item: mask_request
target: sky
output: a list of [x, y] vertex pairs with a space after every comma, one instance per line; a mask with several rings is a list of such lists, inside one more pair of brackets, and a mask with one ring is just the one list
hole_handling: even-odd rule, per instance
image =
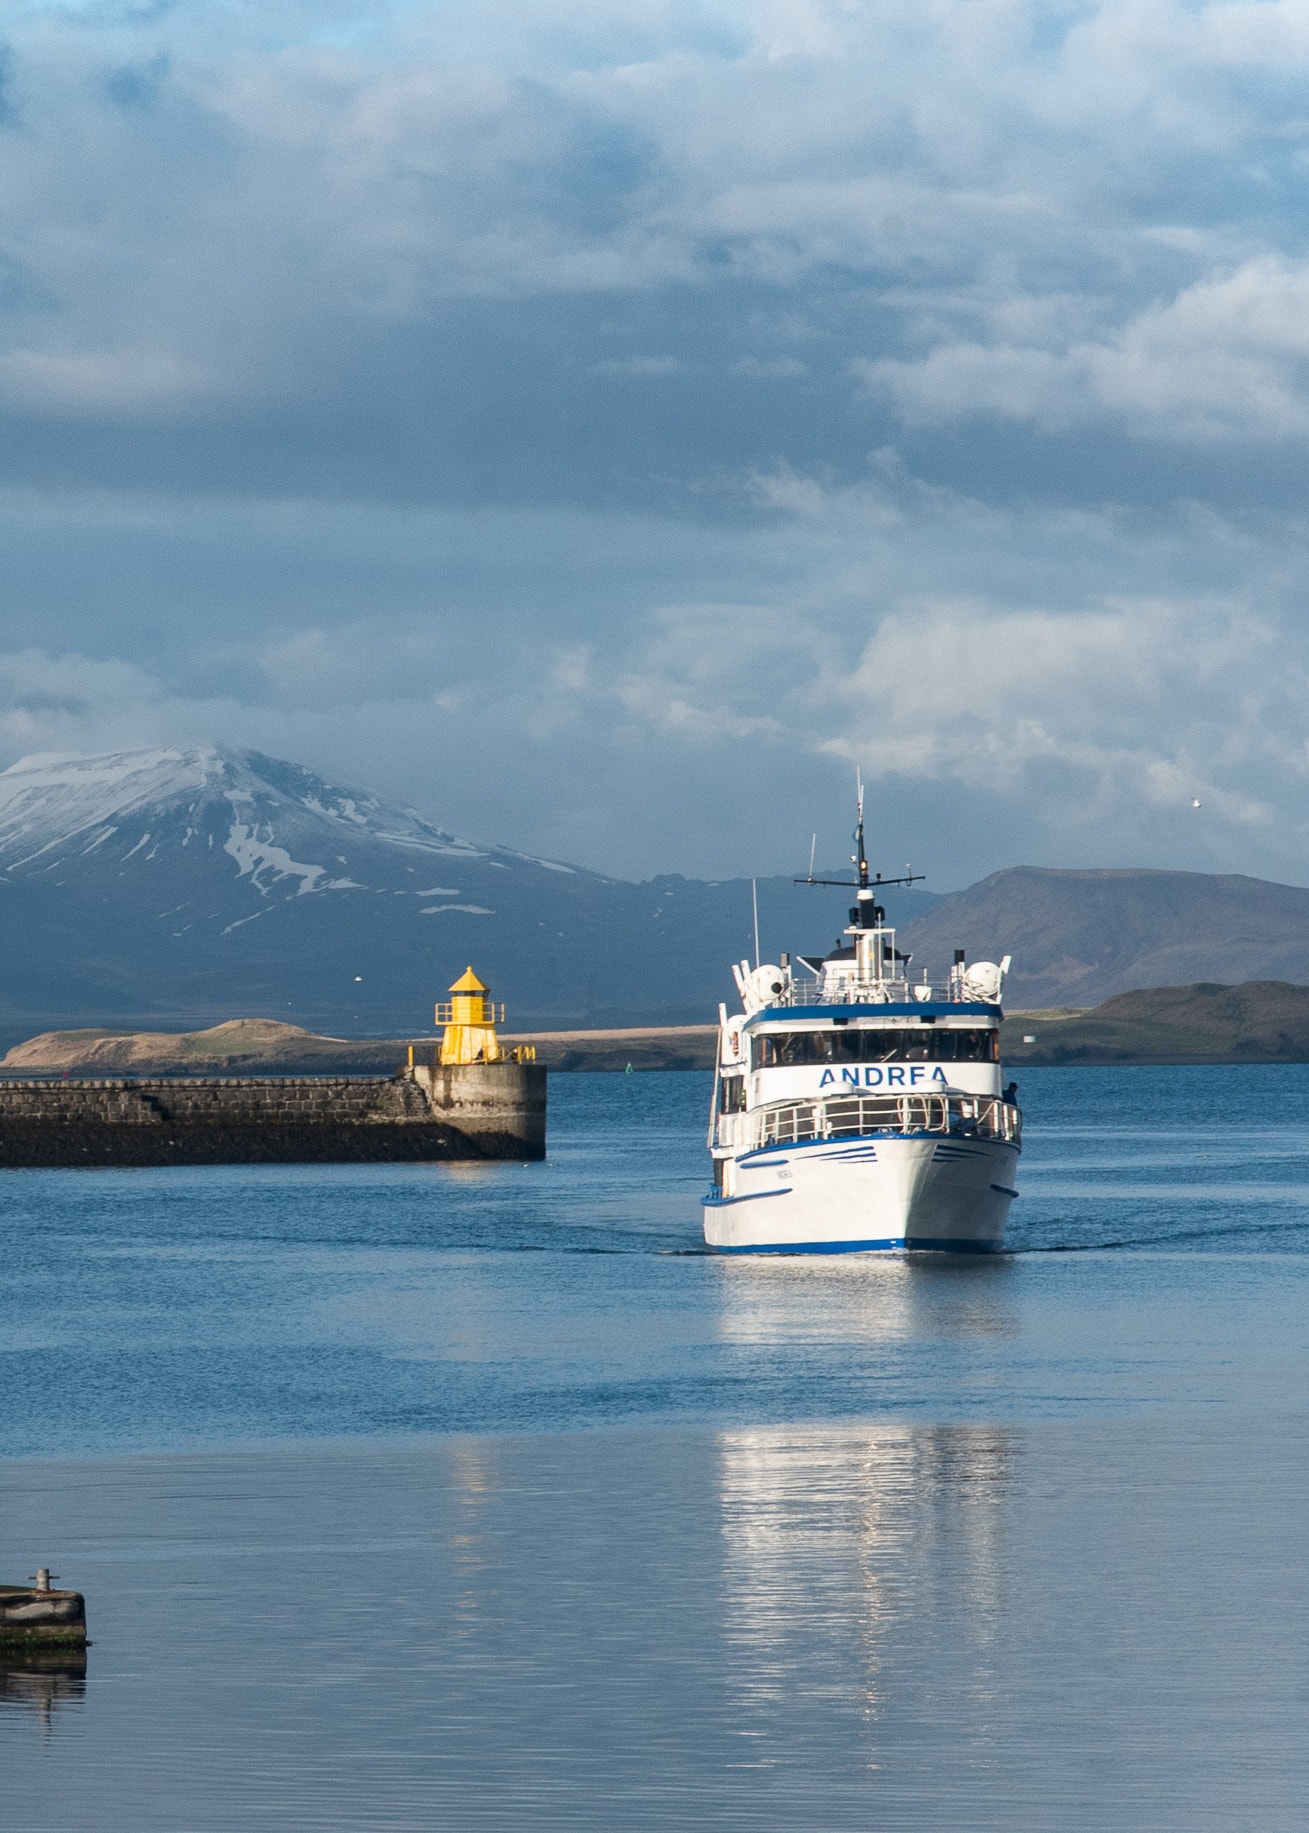
[[10, 1], [0, 28], [0, 766], [30, 752], [201, 742], [253, 747], [408, 801], [453, 830], [631, 877], [783, 872], [842, 855], [855, 767], [866, 776], [875, 861], [947, 891], [1010, 864], [1170, 867], [1309, 881], [1309, 0], [1051, 0], [398, 0]]

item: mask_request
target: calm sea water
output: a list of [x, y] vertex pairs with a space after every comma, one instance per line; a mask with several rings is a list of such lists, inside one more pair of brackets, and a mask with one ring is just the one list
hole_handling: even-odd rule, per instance
[[555, 1077], [550, 1160], [542, 1166], [285, 1168], [4, 1174], [0, 1192], [0, 1582], [48, 1565], [88, 1593], [94, 1640], [85, 1671], [0, 1669], [0, 1823], [13, 1832], [226, 1833], [226, 1829], [1042, 1829], [1303, 1829], [1308, 1792], [1309, 1600], [1309, 1067], [1026, 1072], [1028, 1138], [1006, 1256], [980, 1261], [720, 1260], [699, 1251], [706, 1077]]

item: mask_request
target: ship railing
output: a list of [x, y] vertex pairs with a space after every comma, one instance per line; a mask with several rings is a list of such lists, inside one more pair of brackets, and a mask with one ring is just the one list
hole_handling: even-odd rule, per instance
[[935, 1003], [956, 1003], [959, 996], [953, 988], [925, 987], [922, 982], [910, 982], [903, 978], [889, 979], [878, 982], [860, 982], [844, 976], [829, 986], [821, 978], [799, 975], [793, 977], [785, 1003], [797, 1006], [895, 1003], [911, 1004], [929, 1000]]
[[1021, 1114], [1016, 1105], [997, 1097], [923, 1094], [848, 1097], [767, 1108], [748, 1115], [729, 1117], [750, 1127], [740, 1127], [738, 1137], [729, 1140], [720, 1132], [720, 1144], [762, 1147], [890, 1132], [907, 1135], [940, 1134], [1021, 1143]]

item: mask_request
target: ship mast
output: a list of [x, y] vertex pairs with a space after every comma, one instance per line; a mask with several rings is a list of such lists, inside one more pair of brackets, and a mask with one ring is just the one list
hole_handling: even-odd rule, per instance
[[[926, 875], [909, 872], [902, 876], [886, 878], [879, 872], [870, 877], [865, 836], [864, 787], [861, 776], [856, 774], [857, 820], [854, 836], [856, 851], [850, 856], [856, 872], [853, 880], [834, 880], [813, 877], [812, 857], [809, 876], [792, 882], [855, 889], [857, 902], [849, 911], [850, 922], [844, 933], [854, 937], [857, 983], [866, 986], [881, 986], [885, 981], [899, 978], [894, 930], [885, 926], [886, 911], [876, 900], [881, 888], [918, 882]], [[889, 959], [890, 973], [884, 972]]]
[[861, 890], [869, 889], [868, 868], [866, 854], [864, 820], [864, 787], [861, 777], [857, 777], [857, 824], [855, 832], [857, 851], [852, 860], [857, 869], [857, 884]]

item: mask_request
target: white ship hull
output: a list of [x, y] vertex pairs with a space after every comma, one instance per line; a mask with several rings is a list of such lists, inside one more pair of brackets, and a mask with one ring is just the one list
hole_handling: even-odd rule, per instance
[[869, 1135], [760, 1148], [731, 1159], [725, 1184], [733, 1193], [704, 1199], [706, 1244], [725, 1252], [811, 1253], [924, 1251], [991, 1252], [999, 1249], [1015, 1187], [1018, 1147], [1008, 1141], [957, 1137]]

